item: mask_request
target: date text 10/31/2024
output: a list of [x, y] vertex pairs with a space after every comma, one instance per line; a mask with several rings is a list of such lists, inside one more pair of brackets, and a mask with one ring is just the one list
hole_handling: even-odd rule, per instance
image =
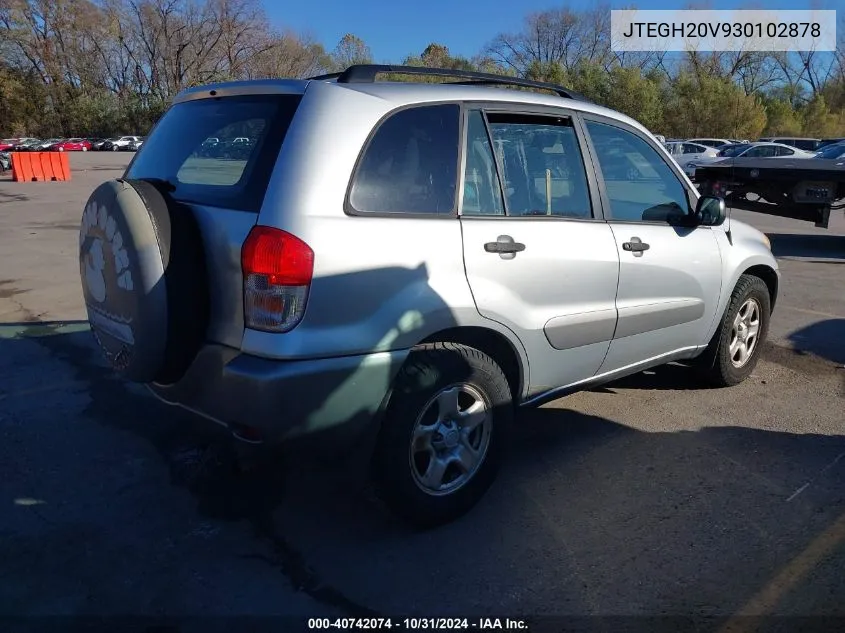
[[315, 630], [327, 630], [336, 629], [357, 631], [362, 630], [394, 629], [402, 631], [423, 630], [529, 630], [528, 624], [523, 619], [499, 618], [377, 618], [308, 618], [308, 629]]

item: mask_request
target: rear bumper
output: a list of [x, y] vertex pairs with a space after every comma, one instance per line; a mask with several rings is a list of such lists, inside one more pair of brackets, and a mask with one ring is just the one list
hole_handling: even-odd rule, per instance
[[332, 442], [331, 450], [353, 441], [374, 426], [386, 401], [393, 379], [407, 356], [408, 350], [311, 360], [271, 360], [248, 355], [223, 345], [205, 345], [183, 378], [174, 385], [149, 384], [149, 389], [160, 399], [169, 404], [180, 406], [235, 430], [248, 426], [257, 432], [265, 443], [274, 444], [298, 438]]

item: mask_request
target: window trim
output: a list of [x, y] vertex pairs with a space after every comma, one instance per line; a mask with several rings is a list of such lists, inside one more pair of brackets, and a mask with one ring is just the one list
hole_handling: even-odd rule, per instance
[[460, 175], [458, 216], [461, 220], [476, 221], [508, 221], [512, 222], [527, 221], [558, 222], [604, 222], [604, 208], [602, 203], [594, 164], [587, 145], [588, 140], [581, 125], [580, 112], [566, 108], [531, 104], [478, 100], [480, 101], [464, 101], [463, 125], [464, 133], [462, 137], [461, 153], [466, 155], [466, 131], [469, 112], [481, 110], [491, 148], [494, 146], [486, 113], [557, 117], [567, 117], [572, 121], [572, 125], [581, 155], [586, 178], [591, 211], [591, 217], [578, 218], [559, 216], [514, 216], [509, 214], [507, 197], [504, 192], [498, 155], [493, 151], [500, 193], [504, 204], [505, 215], [463, 215], [463, 190], [465, 183], [465, 162], [462, 163]]
[[597, 114], [584, 112], [581, 117], [583, 128], [599, 185], [604, 215], [607, 222], [617, 224], [659, 226], [674, 226], [665, 221], [649, 220], [626, 220], [613, 218], [610, 213], [610, 202], [607, 192], [602, 170], [598, 161], [597, 153], [587, 126], [588, 121], [617, 128], [632, 134], [652, 148], [672, 173], [676, 176], [686, 195], [688, 205], [687, 212], [688, 216], [694, 215], [698, 197], [697, 191], [690, 184], [686, 175], [682, 170], [657, 143], [653, 141], [636, 128], [622, 121]]
[[[463, 102], [461, 110], [462, 121], [461, 148], [461, 159], [458, 183], [458, 201], [456, 215], [460, 218], [467, 217], [496, 218], [507, 217], [507, 201], [501, 183], [501, 177], [499, 171], [499, 166], [495, 151], [492, 151], [493, 145], [485, 112], [482, 108], [469, 107]], [[469, 116], [475, 112], [480, 112], [486, 136], [492, 152], [497, 185], [504, 215], [491, 215], [463, 216], [464, 188], [466, 181], [466, 167], [469, 154], [467, 145], [469, 122]]]
[[368, 212], [355, 209], [350, 200], [351, 192], [363, 160], [374, 139], [384, 124], [394, 116], [407, 110], [446, 105], [452, 105], [458, 107], [457, 161], [456, 166], [458, 179], [462, 182], [463, 146], [462, 140], [465, 134], [465, 121], [463, 104], [459, 101], [451, 100], [421, 101], [407, 104], [391, 109], [380, 117], [368, 134], [359, 152], [352, 169], [347, 185], [343, 203], [343, 211], [347, 216], [358, 217], [402, 219], [427, 219], [440, 220], [457, 218], [462, 189], [456, 184], [452, 209], [447, 213]]

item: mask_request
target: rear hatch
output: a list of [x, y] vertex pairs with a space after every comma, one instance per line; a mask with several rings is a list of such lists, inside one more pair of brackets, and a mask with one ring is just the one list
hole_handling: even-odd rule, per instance
[[[241, 268], [241, 248], [250, 230], [256, 223], [279, 151], [302, 98], [306, 81], [277, 81], [212, 86], [192, 90], [180, 95], [159, 121], [126, 170], [125, 178], [149, 180], [163, 185], [174, 199], [189, 206], [195, 214], [203, 237], [208, 275], [211, 309], [207, 339], [239, 349], [243, 335], [243, 280]], [[251, 142], [247, 150], [236, 152], [216, 152], [205, 141], [210, 138], [219, 139], [221, 148], [229, 141], [246, 136]]]

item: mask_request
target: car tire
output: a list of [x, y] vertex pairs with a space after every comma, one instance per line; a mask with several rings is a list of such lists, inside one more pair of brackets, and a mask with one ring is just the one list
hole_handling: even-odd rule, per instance
[[112, 147], [112, 151], [118, 151], [118, 146], [114, 145]]
[[387, 507], [398, 517], [419, 528], [431, 528], [457, 519], [478, 503], [495, 479], [500, 465], [503, 436], [513, 417], [512, 393], [504, 373], [493, 359], [477, 349], [453, 343], [433, 343], [419, 346], [412, 351], [395, 380], [378, 436], [373, 460], [375, 488]]
[[698, 367], [707, 381], [715, 387], [724, 387], [735, 386], [748, 378], [756, 366], [767, 338], [771, 309], [771, 300], [768, 287], [761, 278], [751, 275], [742, 275], [734, 288], [731, 299], [720, 324], [707, 349], [700, 359]]

